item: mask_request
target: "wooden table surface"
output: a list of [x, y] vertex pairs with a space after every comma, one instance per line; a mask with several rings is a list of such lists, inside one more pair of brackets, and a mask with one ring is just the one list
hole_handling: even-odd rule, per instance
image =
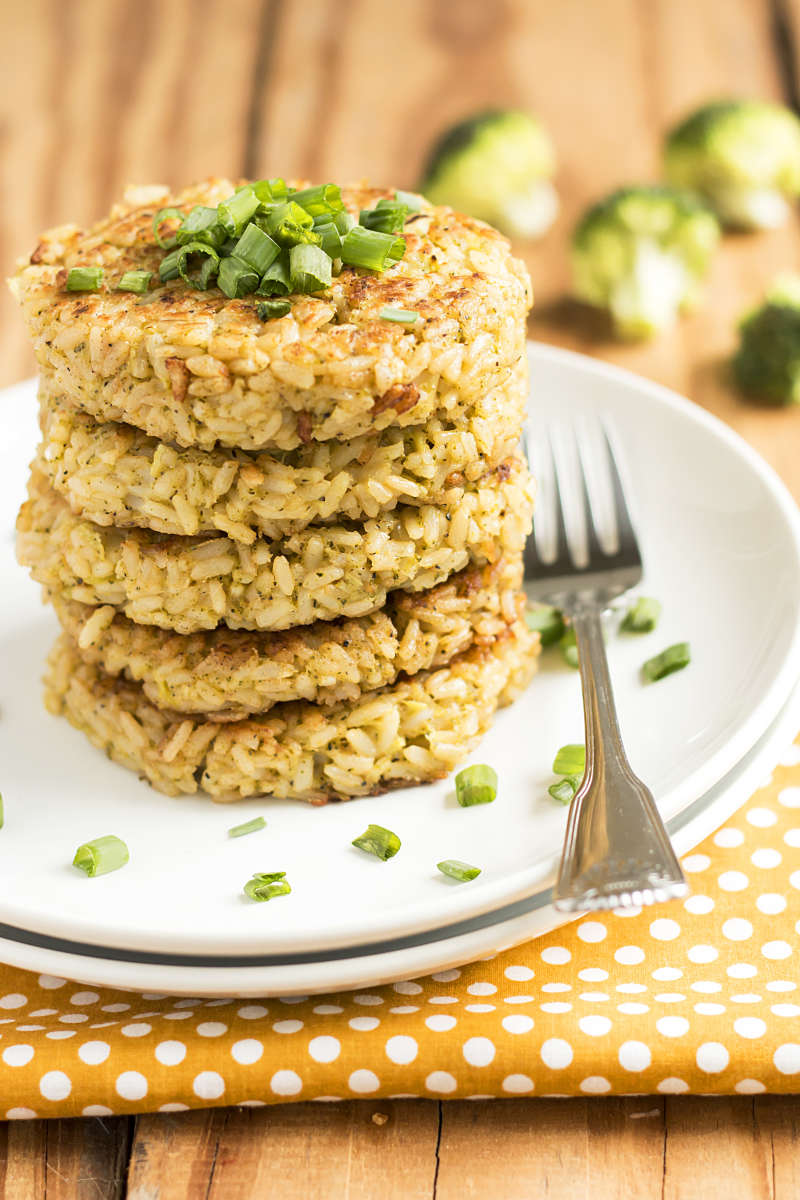
[[[0, 125], [3, 204], [0, 257], [5, 274], [47, 225], [99, 216], [128, 182], [183, 183], [208, 174], [278, 174], [413, 185], [430, 138], [460, 116], [491, 105], [530, 106], [546, 119], [559, 149], [562, 216], [545, 241], [525, 249], [538, 295], [532, 335], [623, 364], [680, 390], [728, 421], [771, 462], [800, 497], [800, 413], [758, 410], [738, 399], [725, 378], [736, 318], [777, 271], [800, 263], [800, 226], [762, 235], [728, 237], [713, 269], [707, 305], [673, 332], [648, 346], [615, 346], [601, 322], [568, 301], [567, 234], [585, 203], [620, 183], [657, 179], [661, 130], [690, 106], [718, 94], [756, 94], [797, 104], [800, 94], [800, 0], [300, 0], [0, 0]], [[0, 1195], [8, 1200], [128, 1196], [132, 1200], [268, 1196], [275, 1200], [471, 1200], [704, 1198], [722, 1195], [782, 1200], [800, 1196], [800, 1099], [760, 1097], [509, 1100], [493, 1102], [369, 1101], [121, 1118], [0, 1124]], [[32, 374], [33, 361], [11, 299], [0, 294], [0, 384]]]

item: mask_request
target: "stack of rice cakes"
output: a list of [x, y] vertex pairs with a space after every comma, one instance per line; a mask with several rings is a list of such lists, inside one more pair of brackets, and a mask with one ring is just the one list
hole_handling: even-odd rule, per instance
[[[89, 232], [67, 226], [48, 232], [14, 280], [39, 361], [42, 439], [18, 522], [18, 556], [44, 588], [64, 628], [47, 666], [46, 702], [106, 752], [168, 794], [204, 790], [220, 801], [261, 793], [320, 802], [441, 778], [471, 751], [499, 706], [511, 701], [531, 676], [539, 646], [522, 621], [521, 552], [532, 514], [531, 480], [517, 448], [526, 399], [525, 317], [530, 303], [530, 279], [501, 236], [482, 223], [424, 203], [405, 225], [405, 257], [382, 275], [345, 267], [325, 292], [294, 297], [288, 316], [262, 321], [253, 295], [231, 300], [215, 287], [201, 292], [178, 280], [160, 286], [152, 216], [163, 206], [215, 205], [234, 190], [229, 181], [214, 180], [171, 197], [162, 189], [137, 189]], [[66, 271], [73, 266], [103, 266], [100, 291], [64, 291]], [[153, 288], [142, 297], [114, 290], [123, 272], [138, 268], [155, 271]], [[356, 186], [341, 193], [353, 215], [391, 193]], [[413, 325], [396, 324], [378, 316], [390, 304], [419, 313]]]

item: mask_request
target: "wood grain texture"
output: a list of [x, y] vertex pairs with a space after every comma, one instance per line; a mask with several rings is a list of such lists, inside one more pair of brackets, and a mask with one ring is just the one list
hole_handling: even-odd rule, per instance
[[129, 1151], [129, 1120], [125, 1118], [82, 1119], [43, 1121], [12, 1121], [0, 1126], [0, 1200], [104, 1200], [117, 1200], [124, 1195], [125, 1170]]

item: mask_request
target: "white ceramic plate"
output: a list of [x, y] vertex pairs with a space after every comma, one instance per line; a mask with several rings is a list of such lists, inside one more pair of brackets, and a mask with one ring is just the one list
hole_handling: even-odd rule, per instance
[[[502, 788], [495, 804], [462, 811], [454, 801], [451, 782], [323, 808], [265, 800], [218, 807], [204, 797], [164, 798], [89, 746], [83, 736], [42, 710], [39, 677], [56, 622], [38, 603], [37, 589], [13, 562], [11, 524], [35, 436], [34, 385], [11, 388], [2, 399], [7, 426], [0, 455], [0, 509], [6, 520], [0, 539], [0, 759], [7, 820], [0, 841], [0, 922], [13, 927], [101, 946], [194, 955], [283, 955], [376, 943], [476, 917], [546, 888], [560, 846], [565, 813], [546, 795], [553, 753], [562, 743], [583, 740], [578, 675], [549, 660], [523, 699], [501, 715], [472, 758], [498, 767]], [[623, 730], [633, 764], [653, 789], [665, 818], [673, 818], [728, 773], [773, 723], [800, 674], [800, 539], [796, 506], [769, 467], [733, 433], [696, 407], [651, 383], [594, 361], [551, 348], [530, 347], [536, 405], [571, 421], [601, 415], [612, 425], [633, 492], [647, 561], [645, 591], [661, 598], [665, 612], [657, 633], [645, 638], [612, 638], [609, 645]], [[90, 882], [68, 865], [79, 842], [111, 831], [128, 841], [132, 862], [122, 871]], [[692, 642], [692, 668], [645, 689], [637, 674], [642, 660], [678, 639]], [[351, 848], [350, 841], [372, 820], [395, 829], [403, 840], [402, 853], [385, 865]], [[287, 870], [293, 895], [261, 906], [246, 902], [240, 891], [253, 870]], [[435, 862], [449, 856], [479, 864], [483, 874], [469, 885], [454, 885], [436, 873]], [[228, 826], [264, 812], [268, 829], [243, 839], [226, 840]]]

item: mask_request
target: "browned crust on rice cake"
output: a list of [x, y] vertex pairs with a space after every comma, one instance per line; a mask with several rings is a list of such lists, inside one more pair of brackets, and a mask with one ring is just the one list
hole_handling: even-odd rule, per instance
[[98, 421], [42, 389], [40, 395], [43, 441], [35, 463], [74, 511], [101, 525], [150, 528], [163, 533], [191, 536], [203, 532], [222, 531], [240, 542], [251, 543], [259, 536], [274, 539], [335, 518], [355, 520], [373, 518], [402, 504], [457, 504], [460, 493], [516, 450], [527, 400], [523, 378], [478, 400], [463, 418], [453, 423], [434, 418], [422, 426], [389, 429], [341, 442], [313, 442], [280, 455], [219, 448], [213, 451], [179, 447], [150, 437], [132, 426]]
[[193, 793], [200, 788], [222, 801], [264, 794], [319, 803], [442, 778], [469, 753], [488, 726], [495, 709], [518, 694], [533, 672], [538, 644], [521, 621], [490, 646], [470, 649], [439, 670], [421, 673], [363, 697], [359, 702], [326, 708], [302, 702], [277, 706], [265, 716], [226, 724], [165, 713], [148, 702], [138, 686], [103, 672], [82, 660], [70, 638], [62, 634], [50, 656], [45, 685], [45, 702], [50, 712], [64, 715], [110, 758], [142, 774], [155, 788], [168, 794]]
[[531, 523], [532, 503], [530, 475], [520, 459], [512, 459], [468, 490], [452, 510], [444, 506], [404, 506], [360, 526], [313, 526], [278, 543], [261, 540], [249, 546], [223, 536], [190, 538], [163, 536], [148, 530], [123, 531], [99, 526], [76, 516], [36, 470], [31, 475], [28, 500], [22, 507], [17, 523], [19, 560], [50, 591], [89, 605], [110, 604], [138, 623], [189, 633], [225, 624], [231, 628], [281, 629], [375, 611], [384, 604], [388, 592], [398, 589], [425, 591], [471, 563], [481, 565], [520, 552]]
[[[525, 317], [532, 297], [525, 264], [512, 256], [508, 241], [484, 223], [427, 202], [406, 222], [406, 256], [381, 275], [346, 267], [323, 294], [295, 297], [289, 315], [264, 323], [257, 317], [255, 297], [230, 300], [216, 287], [200, 292], [178, 279], [138, 297], [115, 289], [123, 271], [139, 268], [157, 272], [162, 255], [152, 232], [152, 216], [164, 205], [187, 211], [196, 203], [215, 205], [233, 191], [233, 182], [212, 179], [173, 195], [159, 188], [133, 189], [125, 202], [87, 231], [69, 225], [45, 232], [29, 261], [22, 263], [13, 282], [49, 391], [66, 396], [98, 418], [135, 424], [149, 434], [184, 445], [291, 449], [305, 441], [351, 437], [396, 425], [420, 424], [437, 414], [444, 417], [502, 382], [525, 351]], [[64, 291], [65, 269], [78, 265], [102, 266], [105, 277], [100, 291], [77, 294]], [[392, 192], [359, 185], [343, 190], [343, 199], [353, 215]], [[379, 319], [385, 305], [414, 309], [420, 319], [404, 327]]]
[[278, 633], [259, 633], [221, 629], [184, 636], [132, 623], [110, 606], [95, 608], [51, 597], [59, 619], [85, 661], [98, 665], [106, 674], [121, 674], [140, 684], [146, 697], [158, 707], [180, 713], [205, 713], [227, 721], [266, 711], [276, 703], [303, 700], [326, 704], [349, 701], [394, 682], [402, 674], [411, 675], [443, 665], [473, 645], [488, 645], [521, 616], [524, 606], [521, 557], [481, 568], [465, 570], [428, 592], [391, 594], [384, 609], [364, 617], [312, 625]]

